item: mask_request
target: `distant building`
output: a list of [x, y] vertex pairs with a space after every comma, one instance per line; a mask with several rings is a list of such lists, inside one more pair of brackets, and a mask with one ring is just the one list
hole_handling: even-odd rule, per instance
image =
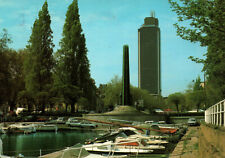
[[158, 19], [154, 17], [154, 13], [152, 11], [151, 17], [147, 17], [144, 19], [144, 23], [138, 30], [138, 84], [139, 88], [147, 90], [150, 94], [155, 95], [161, 95], [161, 66], [160, 59], [160, 29], [158, 26]]

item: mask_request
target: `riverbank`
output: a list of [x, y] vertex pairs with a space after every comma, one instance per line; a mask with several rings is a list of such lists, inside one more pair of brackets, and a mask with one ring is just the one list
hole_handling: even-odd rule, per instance
[[[91, 122], [94, 124], [98, 125], [97, 128], [70, 127], [65, 124], [56, 124], [58, 132], [46, 132], [43, 128], [37, 129], [37, 133], [29, 135], [23, 135], [23, 140], [26, 137], [30, 137], [30, 139], [41, 140], [45, 142], [51, 137], [55, 139], [49, 140], [49, 144], [53, 146], [49, 148], [43, 146], [46, 146], [43, 143], [41, 148], [39, 144], [38, 149], [34, 149], [43, 154], [47, 154], [53, 152], [62, 150], [69, 146], [73, 145], [77, 143], [84, 143], [83, 135], [82, 133], [90, 134], [93, 133], [99, 134], [101, 135], [111, 130], [115, 130], [120, 127], [126, 127], [135, 126], [142, 122], [144, 125], [144, 121], [149, 120], [156, 121], [154, 122], [166, 120], [160, 117], [152, 117], [148, 115], [137, 115], [135, 118], [134, 115], [129, 114], [122, 114], [110, 113], [103, 117], [102, 115], [94, 114], [90, 114], [83, 117], [76, 118], [79, 120], [86, 120]], [[167, 146], [164, 154], [154, 155], [158, 158], [162, 156], [168, 157], [169, 153], [173, 150], [178, 140], [183, 134], [180, 130], [176, 135], [170, 134], [170, 136], [176, 136], [170, 139], [171, 144]], [[38, 127], [38, 124], [47, 124], [51, 123], [53, 125], [55, 124], [51, 121], [47, 122], [25, 122], [28, 124], [34, 124]], [[21, 135], [9, 135], [8, 139], [21, 139]], [[8, 147], [8, 153], [18, 149], [10, 149], [11, 145], [8, 143], [9, 141], [5, 139], [5, 143]], [[73, 142], [71, 141], [78, 138], [72, 136], [78, 134], [81, 139]], [[138, 127], [144, 129], [143, 134], [147, 132], [145, 127]], [[62, 145], [62, 140], [64, 142], [68, 141], [68, 144]], [[14, 122], [5, 123], [6, 126], [11, 124]], [[88, 136], [84, 139], [93, 139]], [[23, 153], [22, 150], [20, 150], [19, 153]], [[42, 139], [45, 135], [46, 139]], [[16, 142], [20, 142], [24, 140], [19, 141], [13, 141]], [[134, 122], [134, 125], [130, 124]], [[48, 152], [44, 151], [48, 149]], [[28, 155], [26, 152], [24, 155]], [[35, 155], [41, 155], [37, 153]], [[16, 155], [15, 153], [10, 155]], [[154, 130], [159, 130], [158, 128]], [[55, 141], [55, 143], [51, 143]], [[57, 146], [53, 145], [57, 144]], [[52, 157], [54, 156], [49, 156]]]
[[225, 129], [223, 126], [219, 127], [214, 125], [204, 124], [203, 124], [200, 126], [199, 137], [199, 157], [208, 158], [213, 158], [211, 157], [218, 158], [224, 158], [225, 156], [225, 143], [224, 145], [225, 139]]
[[199, 134], [199, 127], [189, 127], [187, 132], [178, 143], [175, 148], [173, 152], [171, 153], [169, 158], [197, 158], [199, 154], [198, 150]]

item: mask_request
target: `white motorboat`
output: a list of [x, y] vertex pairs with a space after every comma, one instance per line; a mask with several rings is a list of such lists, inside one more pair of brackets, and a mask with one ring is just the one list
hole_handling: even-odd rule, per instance
[[163, 140], [165, 140], [170, 137], [168, 136], [170, 135], [151, 135], [149, 136], [151, 140], [152, 139]]
[[167, 136], [151, 135], [144, 135], [141, 133], [136, 129], [131, 127], [122, 127], [124, 128], [119, 128], [119, 131], [127, 131], [129, 130], [133, 132], [133, 135], [132, 132], [129, 136], [128, 134], [129, 137], [134, 139], [137, 138], [145, 139], [147, 140], [147, 144], [168, 144], [168, 141], [162, 139], [166, 139]]
[[158, 150], [165, 150], [165, 146], [159, 145], [150, 145], [145, 141], [147, 141], [146, 139], [142, 139], [135, 137], [130, 137], [126, 138], [118, 137], [117, 139], [116, 137], [115, 143], [119, 145], [118, 146], [126, 148], [128, 146], [133, 146], [133, 148], [137, 148], [138, 147], [139, 149], [143, 149]]
[[166, 140], [157, 139], [149, 137], [149, 136], [136, 135], [132, 135], [127, 138], [134, 139], [144, 139], [147, 144], [149, 145], [153, 145], [158, 144], [163, 145], [168, 144], [168, 141]]
[[[97, 154], [89, 153], [88, 151], [81, 147], [82, 148], [75, 148], [71, 147], [73, 148], [68, 148], [64, 150], [63, 157], [60, 158], [68, 158], [70, 156], [71, 150], [73, 153], [72, 152], [73, 156], [73, 157], [82, 158], [125, 158], [128, 156], [126, 155], [105, 155]], [[76, 153], [78, 154], [75, 154]]]
[[165, 140], [155, 139], [149, 138], [151, 139], [149, 139], [145, 142], [148, 144], [158, 144], [165, 145], [169, 143], [169, 142]]
[[122, 154], [146, 154], [151, 153], [154, 151], [149, 148], [144, 146], [141, 142], [133, 140], [134, 141], [130, 141], [114, 143], [112, 141], [108, 141], [103, 143], [96, 143], [87, 145], [83, 145], [83, 146], [86, 150], [90, 152], [105, 153]]
[[96, 154], [90, 153], [81, 146], [79, 145], [81, 144], [78, 144], [72, 147], [67, 147], [66, 149], [52, 153], [38, 157], [41, 158], [70, 158], [70, 157], [77, 158], [124, 158], [128, 156], [126, 155], [109, 155], [111, 154], [106, 155]]
[[34, 124], [22, 123], [16, 123], [18, 124], [13, 124], [9, 125], [8, 130], [7, 128], [7, 132], [12, 133], [23, 133], [25, 134], [32, 133], [36, 132], [36, 128]]

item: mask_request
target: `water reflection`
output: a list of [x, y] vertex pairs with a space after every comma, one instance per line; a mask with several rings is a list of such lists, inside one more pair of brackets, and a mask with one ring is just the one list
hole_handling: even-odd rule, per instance
[[97, 136], [97, 133], [89, 131], [75, 131], [71, 132], [60, 132], [56, 133], [52, 132], [44, 132], [31, 134], [27, 135], [21, 134], [3, 135], [1, 136], [3, 143], [3, 151], [5, 155], [14, 156], [18, 155], [20, 153], [26, 156], [39, 156], [40, 154], [40, 149], [42, 154], [46, 154], [57, 150], [60, 150], [68, 146], [70, 146], [74, 145], [78, 143], [83, 143], [87, 139], [93, 138]]

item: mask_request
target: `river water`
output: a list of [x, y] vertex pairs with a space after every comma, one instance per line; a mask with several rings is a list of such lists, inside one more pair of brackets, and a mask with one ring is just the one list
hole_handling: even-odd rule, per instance
[[57, 132], [59, 133], [51, 132], [39, 132], [31, 134], [23, 135], [25, 134], [20, 134], [2, 135], [1, 138], [3, 142], [3, 153], [6, 155], [12, 156], [16, 156], [20, 153], [24, 155], [25, 156], [39, 156], [40, 154], [40, 149], [42, 155], [56, 151], [64, 148], [70, 146], [72, 146], [78, 143], [82, 143], [82, 145], [85, 141], [85, 140], [97, 137], [98, 135], [97, 133], [89, 131], [76, 131], [70, 132], [66, 131], [68, 132]]
[[[59, 150], [66, 148], [64, 147], [72, 146], [78, 143], [84, 144], [83, 143], [88, 139], [92, 139], [98, 136], [98, 133], [91, 131], [82, 131], [76, 130], [78, 131], [68, 132], [69, 131], [64, 132], [60, 132], [56, 133], [52, 132], [39, 132], [31, 134], [26, 134], [28, 135], [21, 134], [1, 135], [1, 138], [3, 142], [3, 151], [4, 155], [13, 156], [17, 156], [18, 154], [22, 154], [26, 157], [35, 157], [49, 153]], [[168, 155], [156, 154], [152, 154], [141, 158], [155, 158], [168, 157]]]

